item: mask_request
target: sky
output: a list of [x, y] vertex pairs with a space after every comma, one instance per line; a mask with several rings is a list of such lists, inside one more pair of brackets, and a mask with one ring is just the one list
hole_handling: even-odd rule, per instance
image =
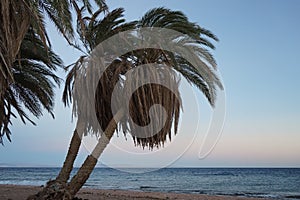
[[[199, 159], [199, 152], [213, 114], [202, 94], [195, 94], [187, 87], [185, 82], [182, 83], [184, 111], [181, 121], [179, 133], [163, 149], [151, 151], [145, 150], [135, 147], [130, 137], [126, 140], [123, 135], [115, 137], [100, 159], [100, 163], [110, 167], [116, 167], [120, 166], [131, 167], [151, 166], [156, 167], [300, 167], [300, 95], [299, 84], [300, 65], [298, 59], [300, 55], [300, 11], [300, 1], [294, 0], [249, 0], [243, 1], [237, 0], [219, 1], [215, 0], [205, 1], [193, 0], [189, 1], [145, 0], [107, 0], [110, 9], [125, 7], [125, 18], [129, 20], [139, 19], [148, 9], [161, 6], [175, 10], [179, 10], [186, 14], [190, 20], [211, 31], [221, 40], [216, 44], [216, 49], [213, 53], [217, 61], [219, 70], [225, 87], [226, 105], [226, 114], [224, 126], [217, 144], [205, 158]], [[58, 89], [56, 98], [55, 119], [46, 114], [36, 121], [38, 125], [23, 124], [17, 120], [13, 120], [12, 133], [12, 142], [5, 141], [5, 146], [1, 146], [0, 166], [61, 166], [63, 162], [75, 124], [71, 119], [71, 109], [64, 107], [61, 101], [62, 89]], [[48, 24], [49, 35], [54, 49], [61, 57], [67, 65], [75, 61], [82, 54], [68, 46], [52, 25]], [[75, 166], [80, 165], [90, 151], [89, 139], [85, 139]], [[60, 71], [61, 78], [66, 75]]]

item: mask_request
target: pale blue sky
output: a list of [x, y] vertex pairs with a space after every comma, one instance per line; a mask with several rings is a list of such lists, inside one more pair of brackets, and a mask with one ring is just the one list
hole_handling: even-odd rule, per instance
[[[154, 0], [150, 1], [142, 0], [108, 0], [109, 8], [125, 7], [125, 17], [129, 20], [136, 19], [143, 15], [150, 8], [162, 6], [183, 12], [193, 21], [215, 33], [220, 40], [214, 53], [226, 88], [227, 104], [227, 117], [221, 139], [212, 153], [203, 161], [197, 158], [202, 135], [198, 137], [191, 147], [173, 166], [193, 166], [197, 167], [210, 166], [296, 166], [300, 167], [300, 99], [299, 80], [300, 68], [299, 60], [300, 52], [300, 11], [300, 1], [294, 0], [250, 0], [244, 1], [236, 0], [184, 1]], [[71, 112], [69, 108], [64, 108], [60, 100], [62, 91], [58, 89], [56, 107], [56, 119], [52, 120], [47, 114], [38, 121], [38, 126], [24, 125], [14, 120], [12, 143], [5, 142], [5, 146], [1, 148], [0, 164], [33, 166], [31, 165], [59, 166], [63, 161], [70, 137], [74, 126], [71, 122]], [[54, 49], [60, 54], [67, 65], [72, 62], [81, 54], [69, 48], [61, 37], [57, 35], [56, 31], [51, 24], [49, 30]], [[127, 166], [126, 159], [112, 148], [104, 152], [103, 160], [107, 163], [123, 164]], [[187, 119], [182, 126], [194, 123], [192, 114], [185, 112]], [[82, 147], [78, 164], [87, 155], [87, 151]], [[156, 158], [158, 163], [173, 153], [171, 152]], [[125, 141], [122, 135], [117, 140]], [[132, 162], [137, 164], [141, 161], [137, 159]], [[184, 103], [189, 106], [189, 98]], [[183, 135], [188, 133], [180, 132], [179, 134]], [[129, 138], [127, 142], [132, 142]]]

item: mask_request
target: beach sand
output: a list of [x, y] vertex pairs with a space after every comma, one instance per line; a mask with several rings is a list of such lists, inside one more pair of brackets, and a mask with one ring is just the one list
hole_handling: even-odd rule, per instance
[[[170, 193], [148, 192], [144, 192], [121, 190], [110, 190], [94, 189], [84, 188], [79, 191], [76, 197], [90, 200], [124, 200], [156, 200], [165, 199], [188, 200], [194, 200], [198, 199], [205, 200], [255, 200], [255, 198], [238, 197], [226, 196], [214, 196], [198, 194], [184, 194]], [[30, 195], [37, 193], [42, 187], [34, 186], [12, 185], [0, 185], [0, 200], [23, 200]], [[259, 200], [263, 200], [260, 197]]]

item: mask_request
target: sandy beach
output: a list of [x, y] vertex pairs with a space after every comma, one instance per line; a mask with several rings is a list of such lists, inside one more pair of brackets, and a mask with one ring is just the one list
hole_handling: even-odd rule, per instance
[[[85, 199], [90, 200], [129, 200], [136, 199], [136, 200], [140, 199], [153, 200], [166, 199], [189, 200], [194, 200], [198, 199], [205, 200], [255, 200], [255, 198], [238, 197], [228, 196], [214, 196], [198, 194], [184, 194], [170, 193], [148, 192], [129, 191], [123, 190], [109, 190], [93, 189], [85, 188], [80, 190], [80, 191], [76, 197], [85, 200]], [[0, 200], [23, 200], [30, 195], [34, 194], [39, 191], [42, 187], [34, 186], [12, 185], [0, 185]], [[263, 200], [260, 197], [259, 200]]]

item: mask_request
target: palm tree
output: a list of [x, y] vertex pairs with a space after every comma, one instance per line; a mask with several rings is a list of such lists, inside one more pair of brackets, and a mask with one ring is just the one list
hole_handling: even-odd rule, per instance
[[[30, 26], [21, 44], [20, 49], [15, 61], [12, 65], [11, 71], [14, 82], [9, 85], [3, 96], [4, 100], [4, 109], [1, 114], [3, 117], [2, 126], [0, 132], [5, 134], [10, 141], [10, 135], [11, 133], [8, 126], [12, 123], [11, 118], [19, 116], [24, 123], [28, 121], [35, 124], [26, 113], [25, 109], [31, 113], [34, 116], [38, 118], [43, 114], [41, 110], [45, 109], [54, 117], [53, 111], [54, 103], [54, 87], [60, 83], [60, 78], [54, 74], [58, 67], [63, 67], [61, 59], [55, 54], [53, 52], [49, 46], [45, 47], [39, 35], [35, 33], [33, 28]], [[2, 136], [1, 134], [0, 143], [3, 143]]]
[[[67, 77], [63, 98], [65, 105], [69, 105], [71, 102], [72, 83], [74, 80], [76, 72], [80, 67], [91, 51], [102, 41], [110, 37], [116, 33], [132, 29], [135, 27], [136, 22], [126, 23], [123, 15], [124, 10], [120, 8], [107, 13], [107, 7], [99, 6], [99, 9], [93, 13], [88, 11], [89, 16], [85, 16], [85, 9], [79, 8], [75, 1], [74, 6], [77, 12], [77, 31], [82, 43], [84, 55], [79, 58], [74, 64], [66, 67], [67, 68], [72, 67]], [[76, 130], [86, 124], [82, 121], [77, 121], [77, 126], [73, 133], [68, 151], [63, 165], [56, 179], [49, 181], [42, 191], [41, 191], [35, 195], [28, 197], [28, 199], [45, 199], [49, 198], [58, 199], [72, 199], [75, 194], [70, 194], [70, 190], [67, 183], [70, 177], [70, 174], [73, 168], [73, 165], [78, 153], [83, 133], [80, 129], [80, 131]]]
[[[140, 49], [122, 55], [112, 62], [103, 74], [99, 81], [96, 92], [95, 105], [97, 118], [105, 137], [100, 137], [99, 141], [91, 155], [88, 156], [74, 177], [66, 184], [66, 178], [68, 179], [81, 142], [80, 141], [82, 135], [91, 129], [89, 122], [79, 119], [77, 123], [77, 128], [74, 132], [67, 157], [64, 164], [69, 166], [65, 177], [64, 184], [60, 191], [66, 193], [63, 198], [73, 198], [89, 177], [95, 166], [99, 157], [116, 131], [122, 130], [125, 134], [133, 130], [133, 124], [124, 113], [122, 108], [113, 116], [111, 109], [111, 100], [113, 88], [117, 87], [125, 90], [124, 84], [136, 84], [134, 80], [129, 82], [122, 77], [125, 73], [136, 68], [141, 64], [154, 63], [167, 65], [171, 70], [173, 82], [175, 83], [175, 89], [171, 92], [166, 88], [161, 85], [153, 84], [148, 84], [141, 87], [133, 94], [130, 105], [132, 109], [131, 116], [134, 122], [142, 126], [149, 124], [149, 108], [155, 104], [160, 104], [167, 110], [167, 122], [158, 134], [147, 137], [140, 137], [133, 134], [133, 138], [136, 145], [152, 148], [161, 146], [166, 140], [168, 136], [171, 140], [171, 130], [174, 125], [174, 134], [176, 134], [180, 112], [181, 102], [178, 89], [179, 79], [179, 74], [185, 78], [202, 92], [213, 107], [216, 96], [216, 87], [222, 89], [222, 85], [215, 72], [216, 68], [216, 63], [209, 49], [214, 49], [214, 45], [209, 41], [213, 40], [218, 41], [217, 37], [207, 30], [194, 23], [189, 22], [187, 18], [182, 12], [169, 10], [164, 8], [157, 8], [149, 11], [138, 21], [127, 24], [121, 18], [123, 10], [119, 9], [115, 10], [108, 14], [101, 20], [97, 20], [98, 13], [97, 12], [91, 17], [84, 18], [83, 22], [78, 29], [83, 43], [86, 50], [89, 54], [101, 42], [116, 33], [133, 28], [152, 27], [168, 28], [190, 36], [186, 38], [174, 38], [174, 43], [178, 42], [182, 45], [188, 45], [193, 48], [192, 54], [198, 66], [193, 65], [178, 54], [171, 52], [158, 49]], [[73, 86], [81, 69], [86, 67], [85, 61], [89, 56], [82, 56], [72, 67], [67, 77], [63, 98], [66, 105], [73, 101], [74, 107], [78, 103], [76, 99], [72, 99]], [[121, 95], [125, 95], [127, 91], [123, 91]], [[161, 118], [158, 113], [157, 118]], [[117, 129], [118, 125], [121, 129]]]
[[[72, 16], [71, 11], [73, 7], [77, 14], [79, 13], [80, 9], [86, 9], [91, 13], [91, 3], [87, 0], [62, 0], [58, 1], [46, 0], [0, 0], [0, 7], [1, 12], [0, 17], [0, 139], [2, 140], [3, 135], [9, 135], [10, 133], [7, 124], [9, 119], [6, 119], [7, 115], [5, 105], [5, 94], [11, 84], [16, 83], [13, 74], [13, 64], [16, 60], [19, 53], [22, 42], [29, 29], [30, 28], [34, 29], [35, 34], [37, 34], [45, 47], [51, 46], [45, 26], [45, 17], [48, 17], [53, 23], [69, 44], [77, 48], [76, 44], [73, 44], [74, 40], [74, 33], [72, 23]], [[108, 9], [107, 8], [104, 0], [94, 0], [95, 3], [100, 6], [104, 10]], [[82, 3], [82, 7], [78, 8], [78, 3]]]

